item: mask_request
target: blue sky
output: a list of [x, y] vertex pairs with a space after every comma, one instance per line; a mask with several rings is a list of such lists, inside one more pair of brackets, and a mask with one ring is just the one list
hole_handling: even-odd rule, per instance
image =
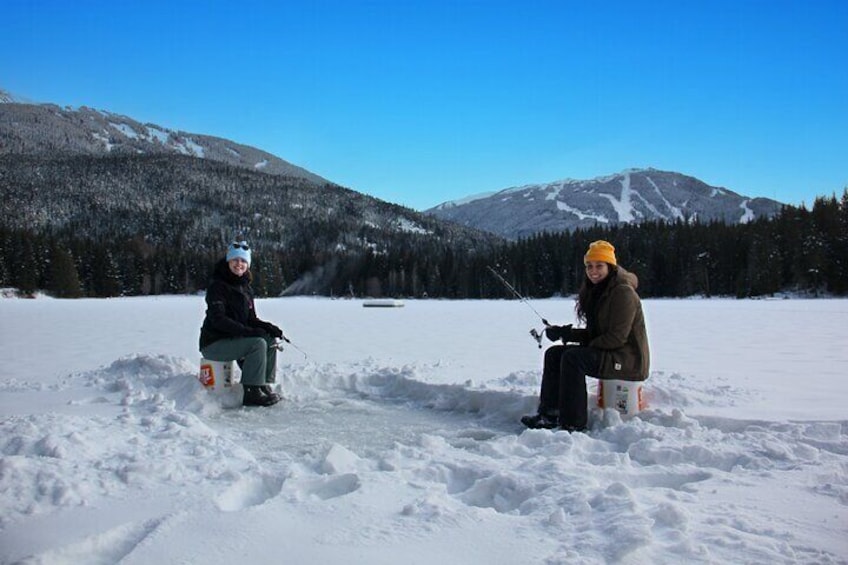
[[344, 186], [419, 210], [473, 194], [529, 183], [588, 178], [644, 167], [678, 171], [749, 196], [764, 196], [791, 204], [812, 203], [816, 196], [841, 195], [848, 182], [848, 6], [845, 0], [507, 1], [197, 1], [4, 1], [0, 42], [0, 87], [30, 101], [99, 108], [172, 129], [218, 136], [261, 148]]

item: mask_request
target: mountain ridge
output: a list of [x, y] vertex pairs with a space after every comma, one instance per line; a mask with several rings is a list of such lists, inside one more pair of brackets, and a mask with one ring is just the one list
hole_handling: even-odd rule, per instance
[[543, 232], [558, 232], [603, 225], [649, 221], [723, 221], [729, 223], [743, 223], [757, 218], [776, 214], [784, 204], [765, 198], [749, 198], [723, 187], [711, 186], [694, 177], [680, 173], [650, 168], [630, 168], [618, 173], [585, 180], [566, 179], [545, 183], [516, 186], [442, 203], [424, 212], [436, 217], [490, 232], [509, 239], [517, 239]]
[[[99, 296], [194, 291], [205, 283], [205, 266], [228, 242], [245, 237], [257, 251], [258, 287], [262, 293], [395, 294], [442, 293], [443, 281], [431, 275], [430, 266], [439, 264], [449, 248], [453, 257], [469, 257], [504, 241], [489, 233], [451, 223], [338, 185], [258, 149], [202, 134], [186, 134], [109, 112], [88, 108], [64, 109], [52, 104], [22, 104], [7, 95], [0, 111], [0, 280], [16, 280], [18, 288], [32, 288], [40, 281], [47, 288], [52, 254], [85, 281], [84, 292]], [[26, 264], [27, 269], [20, 277], [2, 264]]]
[[83, 106], [76, 108], [48, 103], [37, 104], [21, 102], [6, 91], [0, 90], [0, 153], [31, 154], [67, 154], [105, 156], [111, 154], [180, 154], [198, 157], [271, 174], [303, 178], [320, 185], [331, 182], [323, 177], [260, 149], [224, 138], [175, 130], [152, 123], [143, 123], [124, 115]]

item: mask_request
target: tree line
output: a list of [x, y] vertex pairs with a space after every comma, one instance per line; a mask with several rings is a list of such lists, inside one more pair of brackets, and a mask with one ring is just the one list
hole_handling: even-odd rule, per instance
[[[619, 264], [638, 275], [641, 295], [648, 297], [726, 296], [753, 297], [785, 292], [844, 296], [848, 290], [848, 188], [840, 199], [821, 197], [809, 208], [787, 206], [775, 217], [734, 225], [717, 222], [654, 222], [590, 228], [560, 233], [544, 233], [513, 242], [503, 242], [471, 248], [451, 245], [449, 241], [408, 233], [371, 247], [329, 249], [311, 243], [332, 238], [333, 225], [313, 225], [284, 248], [255, 248], [252, 268], [255, 289], [260, 296], [303, 294], [367, 297], [500, 298], [512, 295], [486, 268], [495, 268], [525, 297], [544, 297], [575, 294], [583, 278], [582, 257], [591, 240], [606, 239], [616, 246]], [[26, 294], [41, 290], [57, 297], [101, 297], [195, 293], [205, 289], [213, 264], [224, 255], [213, 243], [171, 245], [161, 239], [152, 242], [139, 235], [134, 238], [73, 236], [67, 231], [36, 230], [0, 226], [0, 286], [15, 288]], [[368, 226], [359, 235], [368, 241]]]

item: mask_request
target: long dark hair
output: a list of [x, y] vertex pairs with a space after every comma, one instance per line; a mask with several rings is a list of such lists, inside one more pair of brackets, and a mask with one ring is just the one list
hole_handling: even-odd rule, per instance
[[584, 278], [578, 293], [575, 309], [576, 314], [579, 321], [586, 323], [590, 313], [596, 304], [597, 299], [606, 287], [616, 279], [618, 272], [617, 266], [607, 263], [609, 269], [609, 273], [607, 277], [597, 285], [592, 283], [586, 275], [584, 270]]

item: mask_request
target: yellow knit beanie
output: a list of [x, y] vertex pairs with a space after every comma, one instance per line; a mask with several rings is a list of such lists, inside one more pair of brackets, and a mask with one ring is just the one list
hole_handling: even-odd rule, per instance
[[608, 242], [603, 240], [599, 240], [590, 244], [589, 248], [584, 257], [584, 263], [592, 261], [599, 262], [604, 262], [613, 265], [617, 265], [614, 246]]

